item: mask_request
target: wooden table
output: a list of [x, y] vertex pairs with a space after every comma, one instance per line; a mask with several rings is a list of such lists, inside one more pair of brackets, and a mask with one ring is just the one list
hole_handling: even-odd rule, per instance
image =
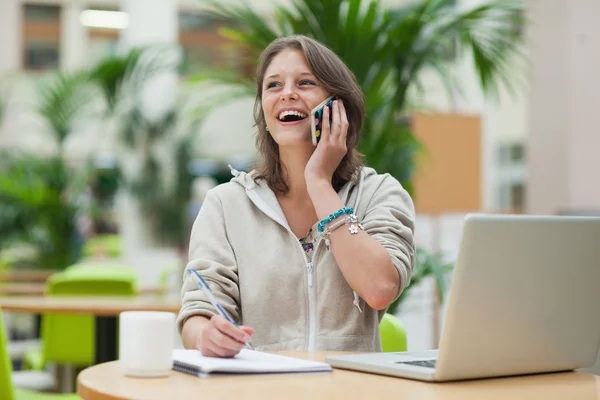
[[[43, 282], [7, 282], [9, 283], [0, 282], [0, 296], [11, 296], [15, 295], [19, 296], [42, 296], [46, 294], [47, 284]], [[157, 286], [143, 286], [138, 288], [137, 287], [137, 292], [142, 295], [154, 295], [161, 294], [166, 290]]]
[[[510, 399], [577, 399], [600, 400], [600, 377], [584, 373], [576, 372], [446, 383], [429, 383], [338, 369], [330, 373], [257, 375], [225, 375], [201, 378], [174, 371], [164, 378], [133, 378], [124, 376], [121, 372], [119, 362], [115, 361], [90, 367], [81, 372], [77, 379], [77, 393], [86, 400], [145, 399], [247, 399], [338, 399], [342, 400], [361, 399], [479, 400]], [[344, 353], [326, 352], [307, 353], [303, 352], [279, 352], [285, 355], [322, 361], [326, 355]]]
[[160, 311], [178, 313], [181, 305], [179, 301], [170, 301], [147, 297], [128, 297], [108, 296], [100, 297], [62, 296], [44, 296], [34, 297], [13, 296], [9, 297], [0, 297], [0, 307], [3, 311], [26, 312], [37, 314], [79, 314], [94, 315], [96, 320], [96, 363], [117, 360], [117, 319], [119, 314], [124, 311]]
[[0, 297], [0, 308], [7, 311], [30, 312], [34, 313], [75, 314], [90, 314], [102, 316], [117, 316], [124, 311], [161, 311], [177, 313], [179, 312], [181, 305], [179, 301], [170, 301], [152, 298], [142, 297], [110, 296], [99, 296], [95, 297], [87, 296], [48, 296], [34, 297], [12, 296], [10, 297]]
[[51, 275], [55, 273], [60, 272], [60, 270], [9, 270], [7, 271], [0, 271], [0, 281], [17, 282], [25, 281], [26, 282], [45, 282]]
[[30, 282], [7, 282], [9, 283], [0, 282], [0, 296], [11, 296], [15, 295], [20, 296], [40, 296], [44, 295], [47, 287], [46, 283]]

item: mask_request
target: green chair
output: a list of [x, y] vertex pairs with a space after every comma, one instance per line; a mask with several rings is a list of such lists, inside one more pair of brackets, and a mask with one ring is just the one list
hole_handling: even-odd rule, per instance
[[80, 397], [75, 394], [55, 394], [31, 391], [14, 387], [11, 379], [12, 369], [11, 361], [7, 351], [7, 342], [6, 333], [4, 328], [3, 315], [0, 308], [0, 399], [5, 400], [80, 400]]
[[385, 313], [379, 326], [382, 348], [383, 352], [400, 352], [407, 351], [407, 337], [405, 328], [399, 319], [393, 315]]
[[[46, 314], [42, 316], [41, 327], [42, 350], [28, 352], [25, 356], [24, 365], [32, 369], [41, 369], [49, 362], [80, 367], [88, 366], [95, 363], [96, 347], [95, 337], [96, 325], [95, 317], [90, 315], [70, 315]], [[47, 296], [134, 296], [136, 292], [137, 275], [133, 269], [122, 265], [94, 263], [75, 264], [62, 272], [54, 275], [47, 281]]]
[[[86, 315], [43, 315], [42, 320], [42, 328], [43, 358], [44, 362], [52, 361], [61, 364], [69, 364], [77, 366], [87, 366], [95, 363], [95, 317]], [[95, 264], [77, 264], [58, 274], [53, 275], [47, 282], [49, 296], [132, 296], [136, 294], [136, 288], [137, 276], [132, 269], [122, 266]]]
[[121, 244], [122, 241], [120, 235], [116, 234], [101, 234], [92, 237], [85, 242], [83, 249], [83, 253], [84, 257], [89, 257], [104, 256], [112, 258], [116, 258], [120, 257], [122, 253]]

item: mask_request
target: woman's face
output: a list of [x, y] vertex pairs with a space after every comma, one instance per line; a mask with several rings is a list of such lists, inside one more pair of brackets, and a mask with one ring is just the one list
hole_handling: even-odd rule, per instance
[[262, 107], [269, 132], [279, 146], [293, 145], [311, 143], [310, 132], [310, 111], [329, 96], [328, 92], [316, 78], [313, 74], [302, 52], [295, 49], [286, 49], [277, 54], [272, 60], [267, 69], [263, 81]]

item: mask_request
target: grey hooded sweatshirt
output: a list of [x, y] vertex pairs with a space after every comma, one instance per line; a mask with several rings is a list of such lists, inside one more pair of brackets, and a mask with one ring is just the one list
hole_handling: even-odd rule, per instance
[[[252, 343], [259, 350], [278, 350], [381, 351], [378, 325], [384, 312], [372, 309], [350, 288], [332, 255], [321, 238], [315, 244], [312, 262], [308, 259], [298, 239], [291, 231], [274, 193], [263, 180], [253, 180], [251, 173], [232, 171], [235, 177], [228, 183], [220, 185], [209, 191], [194, 223], [190, 239], [189, 262], [186, 268], [182, 290], [182, 307], [177, 320], [180, 333], [186, 318], [197, 315], [209, 318], [217, 312], [187, 272], [187, 268], [198, 270], [211, 287], [215, 296], [236, 322], [255, 328]], [[398, 296], [409, 283], [415, 260], [415, 247], [413, 238], [415, 213], [412, 200], [397, 180], [388, 174], [377, 174], [373, 169], [363, 167], [356, 182], [350, 181], [338, 192], [345, 206], [352, 207], [365, 230], [387, 250], [400, 277], [401, 285]]]

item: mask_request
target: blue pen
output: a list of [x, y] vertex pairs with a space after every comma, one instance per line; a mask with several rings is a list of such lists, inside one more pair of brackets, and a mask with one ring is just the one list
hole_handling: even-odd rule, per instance
[[[213, 305], [221, 315], [234, 325], [234, 326], [239, 327], [239, 326], [229, 315], [225, 310], [218, 302], [214, 295], [213, 295], [212, 291], [207, 283], [197, 271], [189, 268], [188, 273], [197, 276], [197, 282], [198, 286], [202, 289], [209, 299]], [[246, 343], [246, 347], [249, 349], [254, 350], [253, 346], [249, 343]]]

